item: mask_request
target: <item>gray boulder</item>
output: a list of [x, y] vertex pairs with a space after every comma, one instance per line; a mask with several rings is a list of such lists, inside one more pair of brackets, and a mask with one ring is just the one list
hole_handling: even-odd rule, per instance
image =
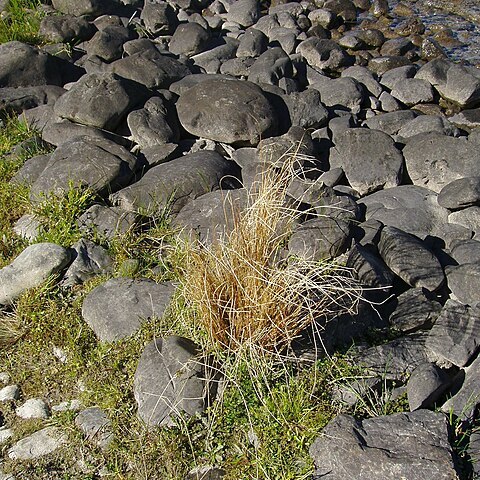
[[401, 413], [358, 421], [347, 415], [341, 415], [334, 418], [326, 427], [309, 449], [316, 468], [314, 478], [329, 480], [343, 480], [347, 479], [366, 480], [381, 480], [399, 478], [414, 480], [434, 479], [441, 480], [456, 480], [460, 478], [455, 469], [453, 450], [449, 442], [449, 430], [446, 415], [425, 410], [418, 410], [411, 413]]
[[[18, 114], [31, 109], [46, 105], [53, 105], [60, 96], [65, 93], [64, 89], [58, 86], [50, 85], [39, 85], [41, 86], [19, 87], [8, 87], [0, 88], [0, 112], [3, 114]], [[32, 125], [41, 130], [41, 125]], [[31, 121], [26, 120], [31, 126]]]
[[403, 158], [401, 153], [396, 147], [391, 137], [380, 131], [359, 128], [345, 130], [336, 140], [334, 151], [330, 156], [330, 167], [342, 167], [351, 186], [362, 196], [382, 188], [391, 188], [400, 184], [403, 168]]
[[44, 85], [54, 85], [63, 86], [63, 81], [60, 69], [61, 64], [60, 60], [34, 47], [18, 41], [11, 41], [0, 45], [0, 87], [22, 87]]
[[300, 43], [296, 49], [296, 53], [300, 54], [311, 67], [321, 70], [336, 70], [342, 67], [353, 65], [353, 57], [347, 54], [345, 50], [333, 40], [323, 39], [312, 37]]
[[67, 265], [70, 260], [70, 254], [66, 249], [58, 245], [50, 243], [38, 243], [28, 247], [9, 265], [0, 270], [0, 305], [10, 304], [19, 296], [28, 289], [39, 286], [45, 282], [49, 277], [58, 273]]
[[141, 12], [140, 18], [148, 32], [154, 36], [170, 34], [174, 32], [178, 24], [178, 20], [173, 7], [167, 2], [159, 0], [146, 0]]
[[57, 43], [66, 43], [74, 41], [79, 41], [88, 40], [93, 35], [95, 30], [92, 25], [83, 17], [78, 17], [71, 15], [50, 15], [43, 18], [41, 21], [38, 34], [50, 42]]
[[350, 77], [343, 77], [335, 79], [329, 79], [327, 76], [326, 79], [322, 81], [318, 81], [309, 85], [313, 88], [319, 91], [322, 103], [328, 107], [341, 108], [346, 108], [357, 112], [365, 101], [365, 94], [363, 86], [356, 80]]
[[475, 109], [468, 109], [461, 112], [451, 117], [450, 116], [450, 121], [455, 125], [460, 128], [464, 129], [468, 131], [480, 127], [480, 107]]
[[67, 435], [59, 430], [59, 428], [51, 426], [38, 431], [20, 440], [11, 447], [8, 451], [9, 458], [15, 460], [34, 460], [49, 454], [57, 450], [67, 443]]
[[306, 129], [313, 128], [320, 128], [326, 125], [328, 121], [328, 111], [322, 103], [319, 91], [313, 88], [298, 92], [293, 92], [283, 98], [286, 104], [290, 115], [290, 119], [292, 126], [299, 126]]
[[420, 103], [429, 103], [434, 101], [434, 93], [431, 85], [427, 81], [416, 78], [408, 79], [397, 81], [391, 92], [391, 95], [407, 106], [413, 106]]
[[179, 139], [179, 132], [178, 121], [173, 111], [169, 109], [165, 101], [160, 97], [151, 97], [145, 104], [142, 109], [132, 111], [127, 118], [127, 123], [132, 135], [131, 136], [134, 142], [142, 148], [178, 141]]
[[363, 85], [368, 91], [372, 95], [376, 97], [380, 96], [383, 90], [383, 89], [379, 82], [377, 81], [372, 72], [365, 67], [356, 65], [349, 67], [342, 71], [341, 77], [349, 77], [353, 78]]
[[433, 292], [442, 287], [445, 281], [445, 276], [441, 264], [435, 255], [426, 246], [421, 240], [412, 235], [394, 227], [387, 226], [382, 230], [378, 247], [380, 255], [391, 270], [409, 285], [418, 288], [424, 288], [429, 291]]
[[113, 434], [111, 422], [105, 413], [98, 407], [90, 407], [80, 412], [75, 419], [75, 424], [83, 433], [87, 441], [99, 447], [103, 450], [107, 449], [113, 440]]
[[398, 136], [405, 138], [413, 137], [422, 133], [435, 132], [442, 134], [456, 137], [459, 136], [459, 130], [447, 119], [438, 115], [421, 115], [404, 124], [398, 131]]
[[258, 21], [260, 13], [260, 7], [259, 3], [255, 0], [238, 0], [232, 3], [231, 3], [226, 16], [226, 20], [229, 22], [234, 22], [245, 28], [249, 27], [253, 25]]
[[200, 68], [202, 72], [209, 74], [218, 74], [223, 64], [228, 60], [235, 58], [238, 42], [237, 40], [233, 40], [226, 36], [226, 42], [191, 57], [194, 65]]
[[104, 28], [96, 32], [94, 36], [86, 44], [86, 51], [88, 56], [93, 57], [97, 57], [106, 62], [111, 62], [120, 58], [123, 53], [123, 44], [133, 38], [131, 31], [123, 26], [115, 25], [109, 25]]
[[402, 110], [376, 115], [364, 121], [364, 124], [369, 128], [375, 130], [379, 130], [389, 135], [395, 135], [407, 124], [418, 116], [418, 114], [412, 110]]
[[429, 328], [435, 321], [439, 315], [442, 309], [442, 305], [436, 301], [427, 298], [422, 288], [416, 288], [408, 290], [397, 297], [397, 304], [394, 311], [389, 315], [389, 323], [394, 329], [405, 333], [409, 333], [420, 329]]
[[262, 32], [254, 28], [248, 28], [245, 32], [240, 38], [240, 42], [237, 49], [236, 54], [237, 57], [241, 58], [245, 57], [250, 58], [254, 58], [259, 56], [266, 50], [268, 43], [268, 37]]
[[[114, 62], [109, 66], [110, 71], [123, 78], [131, 80], [152, 89], [167, 88], [171, 84], [191, 74], [190, 69], [179, 61], [166, 55], [162, 55], [158, 50], [149, 47], [149, 49], [137, 52]], [[140, 103], [140, 99], [138, 99], [137, 104]]]
[[480, 302], [480, 264], [476, 263], [467, 263], [459, 266], [449, 268], [447, 272], [447, 280], [448, 286], [455, 298], [465, 305], [473, 305]]
[[161, 317], [171, 300], [175, 287], [169, 282], [159, 284], [147, 279], [114, 278], [95, 288], [85, 297], [82, 308], [82, 317], [92, 329], [101, 342], [114, 342], [129, 336], [139, 330], [143, 322], [153, 317]]
[[78, 218], [77, 223], [81, 231], [86, 234], [98, 236], [102, 239], [112, 240], [117, 235], [121, 235], [127, 233], [135, 224], [138, 216], [133, 212], [128, 212], [118, 207], [109, 207], [101, 205], [93, 205]]
[[247, 206], [247, 193], [245, 189], [237, 189], [235, 190], [219, 190], [205, 194], [191, 201], [184, 206], [173, 220], [172, 225], [183, 230], [183, 234], [196, 238], [202, 243], [207, 244], [215, 241], [216, 239], [223, 238], [230, 233], [235, 224], [235, 217]]
[[438, 192], [449, 183], [460, 178], [478, 175], [478, 165], [480, 161], [480, 150], [473, 144], [463, 139], [459, 139], [433, 132], [420, 135], [409, 141], [403, 151], [407, 170], [414, 185], [423, 186]]
[[443, 237], [445, 235], [449, 212], [447, 209], [438, 205], [436, 193], [428, 189], [412, 185], [405, 185], [379, 191], [362, 198], [358, 203], [366, 207], [366, 220], [377, 220], [387, 225], [395, 227], [417, 236], [422, 239], [429, 235]]
[[126, 116], [132, 108], [146, 99], [148, 95], [147, 90], [141, 85], [112, 73], [105, 73], [101, 74], [91, 73], [83, 76], [79, 81], [74, 84], [70, 90], [57, 100], [54, 107], [55, 114], [78, 123], [103, 129], [113, 131]]
[[418, 69], [417, 65], [408, 65], [402, 66], [389, 70], [382, 74], [380, 81], [380, 83], [386, 87], [390, 90], [393, 89], [397, 81], [398, 81], [414, 77]]
[[81, 239], [70, 248], [75, 253], [72, 255], [74, 260], [65, 273], [62, 282], [62, 286], [71, 286], [83, 283], [90, 278], [96, 275], [109, 273], [112, 269], [113, 264], [113, 260], [106, 250], [102, 247], [86, 239]]
[[454, 415], [462, 421], [470, 421], [474, 419], [476, 415], [476, 411], [480, 402], [480, 357], [477, 357], [470, 365], [462, 370], [460, 377], [463, 377], [463, 381], [459, 387], [457, 392], [442, 405], [442, 411], [450, 415]]
[[12, 178], [10, 181], [15, 184], [25, 184], [29, 185], [33, 184], [36, 180], [41, 174], [47, 166], [51, 156], [49, 153], [44, 155], [38, 155], [31, 158], [27, 160]]
[[480, 263], [480, 241], [472, 239], [467, 239], [469, 240], [464, 240], [455, 242], [451, 245], [450, 250], [451, 255], [456, 262], [460, 265], [468, 263]]
[[476, 206], [480, 206], [480, 176], [473, 176], [455, 180], [445, 185], [439, 193], [438, 196], [438, 201], [439, 205], [452, 210], [460, 209], [476, 205]]
[[416, 333], [403, 336], [399, 338], [383, 344], [369, 348], [359, 353], [355, 358], [356, 363], [363, 365], [371, 372], [376, 375], [380, 375], [386, 379], [398, 380], [403, 381], [415, 368], [429, 360], [428, 355], [429, 351], [425, 346], [427, 335], [423, 333]]
[[188, 132], [201, 137], [231, 144], [255, 145], [264, 137], [274, 134], [277, 126], [277, 116], [271, 104], [258, 86], [250, 82], [235, 80], [205, 80], [180, 95], [177, 105], [178, 116], [181, 124]]
[[58, 11], [67, 14], [79, 17], [85, 15], [91, 15], [96, 16], [107, 13], [112, 10], [114, 6], [119, 4], [117, 2], [106, 0], [79, 0], [74, 2], [70, 0], [52, 0], [53, 7]]
[[446, 303], [428, 335], [426, 346], [433, 351], [436, 357], [447, 361], [459, 367], [464, 367], [472, 358], [477, 352], [480, 346], [480, 308], [476, 307], [468, 307], [454, 300], [449, 299]]
[[472, 206], [452, 213], [448, 217], [449, 223], [459, 225], [475, 233], [480, 233], [480, 206]]
[[169, 43], [169, 51], [177, 55], [193, 56], [204, 51], [207, 47], [208, 42], [210, 38], [208, 31], [199, 24], [195, 22], [191, 22], [179, 25], [176, 29]]
[[86, 136], [74, 138], [60, 145], [51, 156], [45, 168], [33, 184], [30, 191], [30, 199], [35, 202], [41, 201], [51, 193], [62, 194], [70, 189], [72, 184], [76, 187], [87, 187], [100, 195], [105, 195], [120, 188], [129, 182], [139, 167], [139, 162], [132, 154], [118, 144], [108, 140]]
[[175, 424], [175, 418], [181, 415], [191, 416], [203, 412], [208, 405], [214, 398], [214, 385], [210, 382], [211, 374], [201, 357], [199, 347], [190, 340], [182, 337], [171, 336], [164, 338], [159, 338], [153, 341], [146, 346], [139, 361], [134, 380], [134, 393], [138, 406], [138, 415], [148, 426], [157, 426], [161, 425], [170, 426]]
[[407, 393], [409, 405], [411, 411], [431, 407], [441, 396], [450, 385], [451, 381], [451, 376], [445, 371], [436, 365], [428, 362], [420, 365], [413, 371], [407, 383]]
[[220, 187], [221, 183], [228, 186], [228, 181], [222, 182], [222, 179], [238, 175], [236, 165], [213, 151], [200, 151], [170, 161], [152, 168], [137, 182], [112, 195], [111, 199], [113, 203], [128, 211], [137, 211], [141, 209], [149, 213], [170, 211], [177, 214], [189, 201]]

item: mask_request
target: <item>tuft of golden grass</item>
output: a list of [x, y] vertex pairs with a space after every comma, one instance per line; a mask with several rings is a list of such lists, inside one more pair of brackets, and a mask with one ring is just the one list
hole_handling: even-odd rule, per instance
[[198, 320], [203, 325], [213, 343], [232, 352], [250, 346], [279, 352], [310, 325], [353, 307], [358, 299], [358, 288], [348, 270], [333, 262], [321, 262], [285, 256], [285, 248], [293, 229], [301, 214], [296, 208], [287, 205], [286, 194], [288, 185], [301, 169], [301, 160], [293, 152], [265, 167], [263, 173], [248, 191], [247, 206], [241, 211], [232, 204], [224, 206], [231, 212], [232, 227], [219, 240], [203, 244], [199, 242], [189, 244], [186, 249], [182, 279], [186, 300], [194, 306]]

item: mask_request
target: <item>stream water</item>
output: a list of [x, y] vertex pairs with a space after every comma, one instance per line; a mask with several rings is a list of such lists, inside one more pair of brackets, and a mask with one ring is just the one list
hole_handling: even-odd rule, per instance
[[[436, 30], [442, 27], [452, 29], [453, 37], [458, 41], [459, 45], [449, 45], [444, 47], [449, 57], [453, 60], [480, 67], [480, 0], [402, 0], [403, 4], [407, 5], [416, 12], [418, 16], [423, 22], [428, 30]], [[389, 5], [393, 9], [399, 0], [390, 0]]]

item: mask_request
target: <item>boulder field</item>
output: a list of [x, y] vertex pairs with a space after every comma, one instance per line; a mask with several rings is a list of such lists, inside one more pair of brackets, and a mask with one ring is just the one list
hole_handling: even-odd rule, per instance
[[[480, 400], [480, 93], [480, 70], [473, 65], [453, 63], [420, 20], [381, 0], [305, 0], [300, 2], [237, 0], [53, 0], [39, 29], [47, 44], [40, 48], [14, 41], [0, 45], [0, 113], [17, 114], [40, 131], [43, 142], [55, 148], [52, 153], [28, 159], [11, 181], [28, 183], [32, 203], [53, 192], [60, 194], [72, 185], [87, 186], [103, 200], [78, 218], [79, 227], [111, 238], [135, 225], [139, 211], [153, 217], [170, 208], [173, 223], [205, 242], [222, 235], [230, 222], [223, 207], [226, 196], [242, 208], [246, 203], [246, 189], [253, 185], [267, 166], [296, 153], [299, 173], [287, 190], [290, 203], [315, 210], [319, 215], [298, 223], [289, 240], [286, 254], [313, 260], [342, 259], [365, 289], [366, 301], [358, 312], [331, 322], [323, 340], [330, 350], [361, 338], [371, 327], [395, 329], [396, 338], [358, 350], [357, 358], [376, 379], [392, 381], [399, 391], [406, 391], [411, 411], [361, 420], [345, 415], [336, 416], [309, 448], [315, 465], [314, 479], [464, 479], [450, 441], [449, 412], [466, 425], [474, 425]], [[204, 411], [215, 392], [206, 393], [209, 374], [195, 359], [199, 348], [189, 339], [173, 336], [154, 340], [140, 357], [133, 387], [139, 415], [148, 425], [169, 425], [177, 410], [191, 416]], [[0, 271], [0, 304], [7, 310], [24, 290], [41, 284], [54, 273], [66, 289], [112, 268], [106, 250], [84, 238], [68, 250], [50, 243], [34, 243]], [[157, 284], [149, 279], [111, 279], [86, 295], [81, 315], [100, 341], [116, 342], [138, 330], [144, 319], [163, 313], [176, 289], [173, 283]], [[10, 459], [31, 459], [52, 452], [67, 441], [58, 427], [46, 426], [4, 452]], [[112, 437], [109, 420], [100, 409], [92, 407], [79, 413], [76, 426], [105, 449]], [[49, 407], [34, 398], [19, 411], [30, 418], [49, 418]], [[15, 227], [17, 234], [35, 240], [35, 218], [21, 217]], [[0, 401], [18, 401], [18, 386], [6, 383], [0, 391]], [[352, 404], [375, 387], [358, 383], [354, 396], [342, 393]], [[475, 435], [466, 449], [472, 459], [480, 458]], [[0, 444], [8, 438], [6, 425], [0, 432]], [[74, 45], [69, 56], [63, 44]], [[153, 402], [151, 394], [166, 399]]]

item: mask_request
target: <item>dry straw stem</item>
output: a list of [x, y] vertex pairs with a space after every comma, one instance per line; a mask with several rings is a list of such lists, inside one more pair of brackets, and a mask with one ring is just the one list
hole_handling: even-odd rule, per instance
[[294, 150], [276, 161], [265, 165], [263, 172], [248, 191], [246, 207], [241, 211], [232, 204], [225, 203], [225, 210], [229, 212], [232, 223], [221, 238], [208, 243], [192, 242], [186, 247], [183, 281], [186, 300], [193, 305], [211, 340], [223, 348], [236, 351], [250, 346], [278, 352], [285, 347], [308, 326], [354, 307], [358, 298], [358, 287], [354, 282], [349, 270], [332, 262], [321, 262], [289, 257], [282, 258], [289, 237], [300, 216], [306, 214], [286, 204], [286, 191], [289, 184], [301, 170], [302, 162]]

